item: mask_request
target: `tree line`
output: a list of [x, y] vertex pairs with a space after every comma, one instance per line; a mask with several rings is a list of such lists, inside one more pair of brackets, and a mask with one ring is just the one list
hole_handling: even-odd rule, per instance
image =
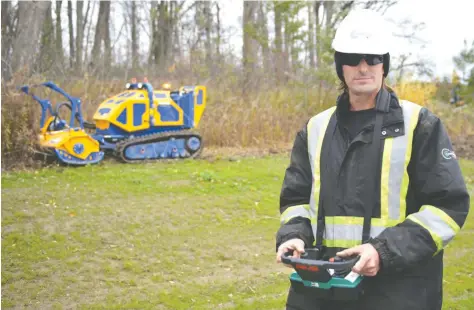
[[[265, 75], [270, 84], [285, 84], [291, 79], [317, 79], [329, 84], [335, 81], [332, 53], [330, 46], [337, 24], [355, 7], [370, 8], [384, 13], [397, 2], [392, 0], [359, 2], [355, 1], [243, 1], [240, 6], [243, 11], [235, 12], [234, 18], [241, 17], [240, 29], [232, 29], [223, 17], [222, 10], [226, 3], [215, 1], [74, 1], [58, 0], [54, 1], [2, 1], [2, 79], [9, 80], [17, 71], [32, 74], [80, 76], [85, 73], [108, 77], [123, 77], [125, 72], [129, 74], [159, 74], [164, 75], [179, 72], [214, 78], [221, 77], [224, 71], [240, 77], [245, 87], [253, 87]], [[428, 72], [426, 64], [417, 60], [408, 61], [409, 55], [402, 55], [394, 68], [400, 71], [411, 66]], [[415, 38], [414, 34], [408, 34], [400, 32], [399, 37]], [[234, 37], [242, 33], [242, 41], [236, 45]]]

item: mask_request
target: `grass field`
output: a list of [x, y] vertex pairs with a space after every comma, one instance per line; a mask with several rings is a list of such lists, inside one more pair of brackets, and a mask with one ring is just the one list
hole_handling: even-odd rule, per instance
[[[260, 158], [222, 159], [211, 162], [205, 160], [129, 165], [110, 163], [81, 168], [53, 168], [30, 172], [2, 173], [2, 309], [217, 309], [225, 308], [242, 309], [283, 309], [288, 285], [288, 275], [291, 270], [275, 263], [275, 233], [279, 225], [278, 201], [281, 184], [288, 158], [282, 154]], [[474, 217], [472, 212], [462, 231], [448, 247], [445, 260], [444, 309], [474, 309], [474, 265], [471, 255], [474, 250]], [[462, 166], [472, 196], [474, 196], [474, 161], [463, 161]]]

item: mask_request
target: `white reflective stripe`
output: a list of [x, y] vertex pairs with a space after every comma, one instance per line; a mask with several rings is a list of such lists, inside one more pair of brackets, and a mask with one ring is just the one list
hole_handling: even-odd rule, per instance
[[[327, 247], [336, 247], [347, 248], [362, 244], [363, 222], [365, 218], [361, 217], [327, 216], [329, 217], [325, 217], [325, 230], [323, 236], [323, 245]], [[379, 218], [373, 218], [371, 221], [371, 229], [370, 236], [375, 237], [377, 236], [388, 227], [395, 225], [399, 222], [388, 222]], [[315, 219], [313, 219], [312, 226], [314, 231], [316, 225], [315, 223]]]
[[[323, 238], [323, 245], [327, 247], [332, 247], [349, 248], [362, 244], [363, 222], [363, 218], [357, 217], [347, 217], [345, 220], [344, 217], [331, 217], [326, 220], [326, 225]], [[373, 225], [375, 221], [381, 219], [372, 219], [372, 223], [370, 235], [372, 237], [376, 237], [386, 229], [385, 227]], [[351, 224], [336, 224], [335, 222], [346, 222]], [[331, 218], [335, 221], [331, 222]]]
[[388, 218], [394, 220], [401, 220], [400, 207], [400, 200], [401, 188], [405, 167], [405, 155], [407, 147], [409, 124], [409, 118], [406, 117], [404, 112], [405, 131], [404, 135], [391, 139], [393, 140], [390, 161], [389, 188], [387, 200], [388, 200]]
[[[364, 221], [364, 217], [348, 216], [326, 216], [325, 219], [326, 222], [329, 223], [344, 225], [358, 225], [362, 226]], [[371, 226], [384, 227], [389, 227], [397, 225], [400, 222], [397, 220], [387, 220], [379, 218], [372, 218], [371, 221]]]
[[309, 213], [309, 205], [305, 204], [307, 205], [298, 205], [287, 208], [281, 215], [280, 218], [280, 223], [283, 224], [287, 223], [287, 222], [293, 218], [298, 217], [310, 218]]
[[[363, 233], [363, 225], [343, 225], [339, 224], [325, 223], [325, 232], [324, 239], [335, 240], [357, 240], [361, 241]], [[382, 231], [387, 228], [384, 227], [371, 226], [370, 237], [377, 237]]]
[[316, 222], [318, 210], [320, 187], [320, 158], [323, 141], [326, 130], [331, 117], [336, 109], [336, 105], [318, 114], [310, 119], [307, 129], [308, 135], [308, 153], [312, 171], [313, 180], [310, 201], [310, 209], [309, 211], [312, 224], [313, 235], [316, 236], [317, 226]]
[[419, 212], [409, 215], [407, 218], [425, 228], [429, 232], [437, 246], [438, 252], [442, 249], [453, 239], [456, 234], [460, 229], [459, 225], [450, 217], [445, 212], [438, 208], [431, 206], [423, 206]]
[[399, 194], [398, 195], [400, 202], [400, 221], [404, 220], [406, 216], [406, 198], [408, 190], [409, 182], [409, 177], [407, 168], [411, 158], [414, 132], [419, 119], [419, 115], [422, 108], [421, 106], [411, 102], [405, 100], [401, 100], [401, 105], [403, 109], [404, 119], [408, 119], [411, 121], [405, 121], [405, 135], [407, 136], [405, 158], [405, 162], [403, 170], [403, 176]]
[[406, 196], [407, 188], [402, 188], [402, 186], [408, 186], [408, 182], [403, 179], [408, 179], [407, 168], [411, 157], [411, 153], [413, 138], [413, 132], [418, 121], [418, 117], [421, 106], [408, 101], [401, 101], [400, 104], [403, 110], [404, 122], [404, 135], [392, 138], [385, 139], [381, 180], [381, 219], [396, 220], [402, 221], [405, 217], [406, 209]]
[[385, 219], [389, 219], [389, 204], [388, 199], [390, 191], [389, 179], [390, 171], [390, 166], [393, 144], [393, 138], [387, 138], [383, 140], [384, 146], [382, 160], [382, 165], [380, 189], [380, 200], [381, 214], [381, 218]]

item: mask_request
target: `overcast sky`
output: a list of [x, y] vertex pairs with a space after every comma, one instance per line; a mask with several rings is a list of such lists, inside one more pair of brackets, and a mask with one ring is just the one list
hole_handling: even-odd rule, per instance
[[[467, 40], [468, 44], [474, 40], [474, 1], [470, 0], [451, 0], [447, 1], [435, 0], [402, 0], [387, 12], [387, 17], [394, 18], [401, 16], [405, 16], [410, 18], [416, 22], [424, 22], [426, 26], [420, 35], [421, 38], [427, 41], [425, 49], [420, 53], [431, 59], [436, 66], [435, 71], [438, 75], [451, 75], [454, 66], [452, 60], [453, 56], [458, 55], [464, 45], [463, 41]], [[407, 44], [403, 49], [416, 51], [414, 48]]]
[[[385, 15], [387, 19], [396, 19], [410, 18], [416, 23], [425, 23], [425, 28], [418, 36], [427, 42], [424, 49], [420, 49], [420, 45], [414, 45], [404, 42], [398, 46], [398, 50], [391, 53], [395, 56], [400, 53], [412, 52], [414, 55], [418, 55], [429, 58], [435, 64], [434, 71], [436, 75], [441, 76], [446, 75], [450, 77], [454, 68], [452, 58], [460, 52], [464, 45], [463, 40], [467, 39], [469, 44], [474, 38], [474, 0], [399, 0], [399, 2], [388, 10]], [[242, 35], [240, 26], [243, 7], [243, 1], [231, 1], [219, 0], [222, 4], [222, 12], [223, 16], [222, 20], [236, 27], [237, 31], [233, 39], [234, 44], [240, 48], [242, 45]]]

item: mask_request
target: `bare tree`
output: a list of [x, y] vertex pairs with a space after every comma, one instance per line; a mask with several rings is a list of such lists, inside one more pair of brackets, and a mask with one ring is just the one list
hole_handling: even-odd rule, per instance
[[253, 84], [252, 73], [255, 69], [258, 62], [257, 55], [258, 46], [253, 33], [255, 30], [255, 26], [256, 24], [255, 19], [258, 7], [258, 2], [250, 1], [245, 1], [243, 7], [243, 52], [242, 56], [244, 73], [244, 88], [249, 88]]
[[181, 38], [182, 26], [178, 26], [182, 23], [182, 15], [181, 17], [182, 11], [181, 13], [182, 8], [185, 3], [185, 1], [184, 1], [177, 5], [175, 10], [173, 11], [174, 15], [173, 19], [175, 22], [175, 26], [173, 29], [173, 55], [179, 60], [177, 61], [182, 61], [184, 56], [183, 50], [183, 46], [181, 44]]
[[178, 11], [177, 5], [175, 2], [161, 1], [153, 4], [150, 13], [152, 39], [151, 44], [149, 62], [150, 64], [154, 64], [159, 69], [164, 70], [171, 60], [173, 43], [175, 24], [178, 20], [176, 12]]
[[316, 62], [315, 64], [318, 68], [320, 63], [319, 59], [321, 52], [321, 46], [320, 42], [322, 41], [321, 38], [321, 28], [320, 15], [321, 1], [315, 1], [314, 4], [314, 12], [315, 20], [316, 34], [315, 32], [316, 37], [315, 44], [316, 42], [315, 51], [315, 57]]
[[48, 1], [49, 6], [48, 7], [43, 25], [41, 37], [40, 49], [40, 53], [37, 65], [37, 72], [44, 72], [50, 70], [52, 67], [54, 62], [57, 46], [55, 43], [55, 34], [52, 15], [52, 2]]
[[212, 66], [212, 41], [211, 37], [212, 25], [211, 2], [210, 1], [206, 1], [204, 2], [203, 3], [203, 13], [204, 21], [205, 43], [206, 63], [209, 68]]
[[12, 54], [11, 49], [15, 34], [15, 28], [14, 26], [17, 9], [13, 8], [10, 1], [1, 1], [1, 8], [2, 12], [1, 17], [1, 32], [2, 40], [1, 49], [2, 65], [1, 64], [2, 71], [2, 77], [8, 80], [12, 73], [9, 66]]
[[221, 53], [220, 49], [221, 41], [221, 28], [220, 11], [220, 7], [218, 2], [215, 2], [216, 12], [216, 19], [217, 17], [216, 26], [216, 45], [215, 43], [216, 51], [216, 55], [218, 60], [222, 59], [221, 58]]
[[[99, 12], [96, 27], [94, 43], [92, 51], [92, 63], [94, 67], [97, 67], [100, 63], [102, 68], [108, 67], [111, 63], [111, 46], [109, 25], [110, 13], [110, 1], [101, 1], [99, 7]], [[102, 43], [103, 45], [103, 53], [102, 50]], [[102, 62], [100, 61], [102, 58]]]
[[275, 71], [276, 71], [277, 82], [281, 82], [283, 79], [283, 50], [282, 27], [282, 16], [281, 3], [276, 1], [274, 3], [274, 25], [275, 29], [274, 50], [276, 61]]
[[169, 20], [168, 7], [172, 4], [164, 1], [159, 2], [158, 29], [158, 35], [159, 39], [158, 48], [159, 52], [158, 63], [160, 69], [164, 69], [167, 61], [167, 52], [170, 46], [169, 38], [168, 18]]
[[132, 69], [135, 70], [137, 69], [139, 65], [138, 63], [139, 59], [138, 46], [139, 36], [137, 28], [138, 22], [136, 3], [137, 2], [133, 1], [129, 4], [131, 4], [130, 20], [131, 26], [131, 45], [132, 65]]
[[[419, 57], [418, 53], [411, 53], [403, 53], [398, 56], [391, 56], [391, 66], [390, 70], [395, 77], [395, 83], [400, 83], [405, 76], [407, 72], [412, 72], [417, 74], [420, 76], [426, 76], [430, 77], [433, 73], [432, 68], [434, 64], [429, 60]], [[427, 42], [418, 36], [418, 35], [425, 27], [424, 23], [415, 23], [408, 19], [404, 19], [395, 23], [396, 30], [393, 34], [395, 38], [406, 40], [410, 44], [414, 47], [414, 50], [418, 51], [422, 50], [426, 43]]]
[[330, 25], [332, 24], [335, 6], [334, 7], [335, 2], [329, 1], [324, 1], [323, 4], [325, 11], [325, 18], [326, 16], [325, 24], [325, 28], [328, 29], [329, 29]]
[[314, 7], [313, 5], [310, 1], [307, 8], [308, 12], [308, 44], [307, 49], [308, 47], [309, 60], [309, 64], [311, 68], [315, 68], [315, 48], [314, 41], [315, 37], [314, 26], [314, 12], [313, 14]]
[[75, 54], [74, 43], [74, 31], [73, 26], [72, 5], [72, 1], [68, 0], [67, 6], [68, 18], [69, 38], [69, 52], [70, 68], [74, 67]]
[[[195, 37], [189, 39], [192, 41], [191, 46], [193, 57], [199, 56], [197, 57], [202, 58], [202, 54], [203, 56], [205, 64], [210, 68], [212, 67], [212, 55], [213, 53], [212, 48], [213, 44], [212, 39], [212, 21], [211, 2], [207, 1], [195, 1], [193, 6], [194, 8], [194, 20], [195, 26], [193, 27], [195, 31]], [[196, 51], [204, 51], [201, 53]], [[199, 59], [200, 61], [203, 59]]]
[[[284, 38], [283, 55], [283, 68], [285, 73], [284, 78], [285, 83], [288, 79], [288, 75], [290, 68], [290, 58], [291, 40], [291, 36], [292, 30], [290, 26], [288, 12], [284, 12], [286, 13], [283, 16], [283, 34]], [[290, 4], [292, 3], [287, 3]]]
[[31, 70], [37, 54], [37, 50], [40, 36], [39, 35], [43, 25], [47, 10], [50, 4], [45, 1], [34, 2], [18, 1], [18, 24], [15, 38], [12, 45], [14, 53], [12, 55], [12, 73], [23, 67], [25, 67]]
[[112, 57], [110, 33], [110, 8], [111, 2], [109, 1], [104, 1], [104, 19], [103, 23], [104, 29], [104, 45], [105, 63], [105, 67], [109, 67], [110, 66], [112, 61]]
[[82, 70], [82, 65], [83, 57], [82, 59], [83, 51], [84, 28], [84, 24], [83, 9], [84, 1], [77, 1], [76, 4], [76, 58], [75, 63], [77, 72], [81, 72]]
[[11, 2], [7, 1], [2, 1], [1, 4], [1, 8], [2, 12], [1, 17], [1, 31], [2, 39], [3, 43], [1, 48], [2, 50], [2, 59], [5, 58], [5, 54], [8, 49], [7, 45], [5, 45], [5, 41], [6, 37], [9, 33], [11, 31], [12, 17], [12, 13], [11, 15], [12, 9]]
[[85, 33], [86, 37], [84, 51], [84, 63], [90, 62], [91, 60], [89, 48], [91, 32], [92, 24], [92, 15], [93, 17], [95, 12], [96, 6], [97, 1], [88, 1], [86, 12], [84, 19], [84, 23], [83, 28], [85, 30], [87, 26], [87, 30]]
[[[133, 70], [140, 67], [140, 40], [145, 36], [149, 37], [149, 56], [148, 63], [161, 71], [174, 68], [176, 64], [190, 63], [192, 68], [198, 68], [199, 74], [210, 73], [214, 78], [219, 71], [215, 69], [218, 62], [227, 62], [234, 66], [240, 62], [242, 66], [242, 78], [250, 85], [255, 76], [263, 72], [268, 73], [269, 77], [283, 83], [290, 78], [301, 77], [303, 59], [309, 67], [318, 70], [305, 70], [305, 80], [308, 73], [329, 82], [317, 72], [324, 72], [329, 75], [333, 72], [331, 42], [339, 22], [355, 7], [365, 7], [383, 12], [397, 1], [393, 0], [369, 1], [315, 1], [308, 3], [293, 1], [244, 1], [243, 20], [243, 38], [242, 59], [230, 49], [224, 51], [232, 36], [231, 29], [226, 27], [221, 15], [223, 4], [217, 1], [191, 1], [187, 0], [173, 1], [158, 0], [146, 3], [126, 2], [119, 8], [126, 22], [115, 36], [119, 38], [122, 29], [128, 34], [127, 57], [122, 56], [122, 49], [114, 48], [115, 42], [111, 43], [111, 32], [114, 28], [111, 20], [111, 1], [100, 1], [97, 7], [99, 12], [95, 11], [95, 1], [76, 1], [76, 12], [74, 17], [72, 0], [67, 1], [68, 34], [69, 44], [63, 43], [61, 24], [65, 22], [61, 12], [66, 11], [61, 0], [55, 0], [52, 14], [53, 38], [47, 38], [48, 30], [51, 19], [45, 20], [37, 32], [41, 46], [37, 45], [28, 55], [35, 54], [38, 70], [47, 70], [51, 65], [44, 62], [47, 56], [54, 55], [55, 60], [63, 64], [65, 54], [70, 54], [69, 65], [79, 72], [83, 71], [87, 62], [92, 68], [103, 69], [114, 67], [121, 70], [126, 69], [125, 61], [129, 62]], [[7, 33], [13, 29], [15, 10], [11, 8], [15, 2], [3, 1], [2, 10], [9, 13], [2, 14], [2, 34], [4, 41], [2, 48], [2, 60], [5, 65], [8, 57], [12, 57], [13, 44], [9, 44]], [[404, 59], [400, 58], [398, 63], [393, 67], [415, 68], [411, 55]], [[406, 33], [412, 41], [417, 33]], [[52, 42], [54, 53], [48, 51], [48, 47]], [[141, 14], [146, 11], [151, 8], [144, 18]], [[270, 33], [269, 27], [274, 27], [274, 32]], [[272, 21], [267, 19], [273, 14]], [[301, 18], [304, 9], [305, 16]]]
[[270, 69], [270, 60], [269, 39], [269, 35], [266, 15], [267, 15], [265, 4], [265, 2], [260, 0], [259, 2], [257, 15], [258, 33], [259, 42], [261, 47], [263, 62], [263, 70], [268, 73]]
[[62, 0], [57, 0], [56, 3], [56, 23], [55, 27], [56, 31], [56, 41], [55, 39], [56, 45], [56, 59], [62, 66], [64, 57], [63, 50], [62, 29], [61, 23], [62, 25], [61, 16], [61, 12]]
[[151, 2], [150, 15], [151, 40], [149, 60], [149, 64], [157, 64], [160, 58], [159, 41], [160, 40], [159, 35], [158, 19], [159, 13], [159, 2]]
[[173, 40], [175, 36], [173, 34], [175, 31], [177, 23], [179, 22], [178, 17], [178, 4], [175, 0], [174, 2], [170, 2], [168, 9], [167, 16], [167, 25], [166, 27], [167, 31], [166, 35], [168, 44], [166, 47], [166, 64], [168, 67], [169, 72], [169, 65], [174, 63], [174, 58], [172, 52], [175, 44], [174, 40]]

